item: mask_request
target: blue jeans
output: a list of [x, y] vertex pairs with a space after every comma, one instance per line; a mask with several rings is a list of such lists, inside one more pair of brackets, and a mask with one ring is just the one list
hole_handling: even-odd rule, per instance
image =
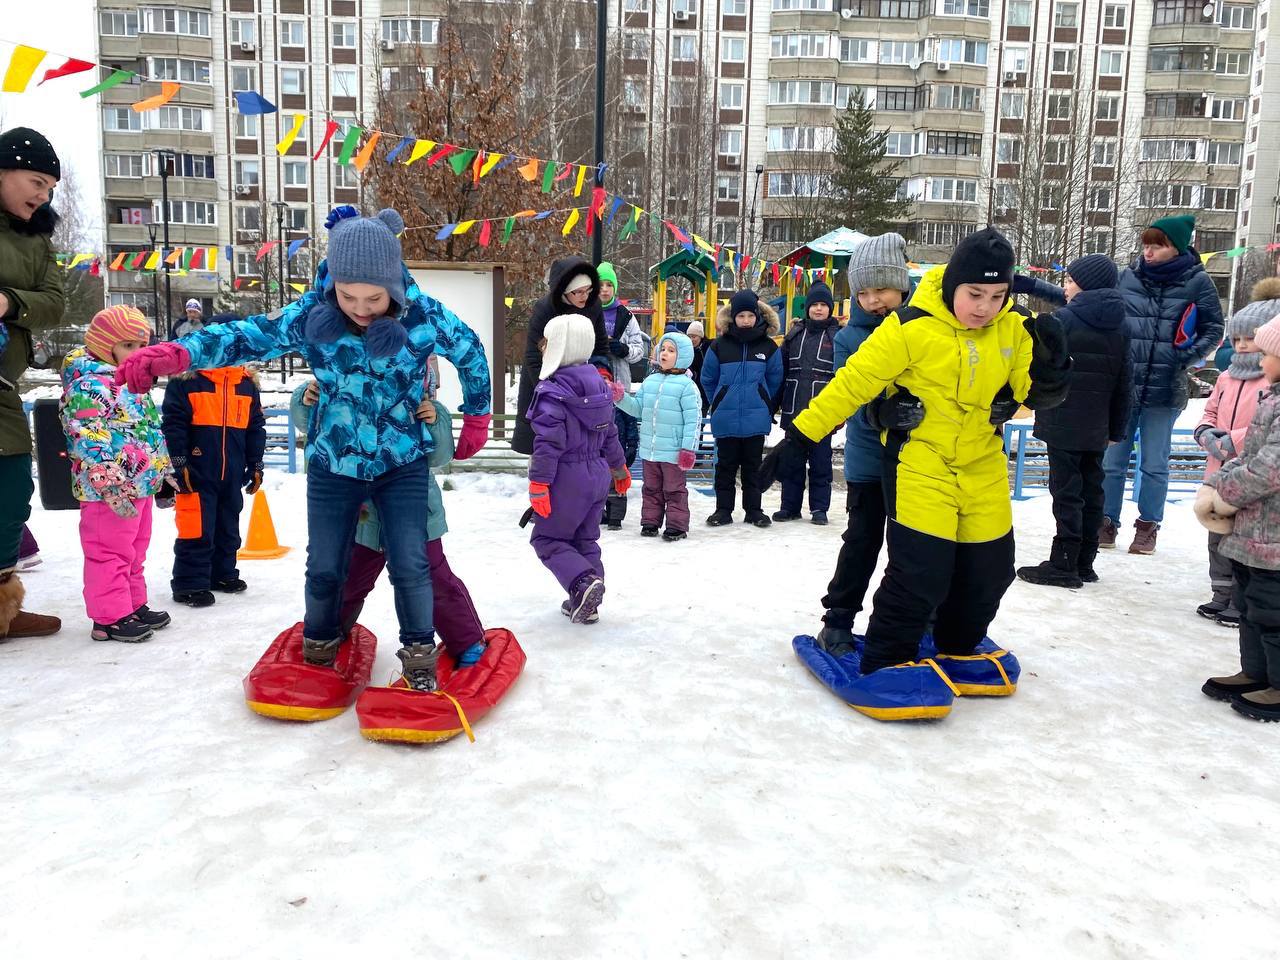
[[424, 458], [395, 469], [369, 482], [329, 473], [321, 463], [312, 462], [307, 484], [308, 552], [306, 572], [304, 634], [311, 639], [326, 640], [339, 635], [343, 591], [361, 504], [371, 499], [381, 520], [381, 533], [393, 590], [402, 644], [433, 643], [433, 595], [426, 552], [429, 478], [428, 461]]
[[1138, 472], [1140, 476], [1138, 495], [1139, 519], [1159, 523], [1163, 518], [1168, 486], [1172, 428], [1180, 411], [1166, 407], [1134, 408], [1131, 414], [1125, 437], [1120, 443], [1108, 447], [1103, 459], [1104, 479], [1104, 515], [1119, 526], [1128, 462], [1132, 450], [1134, 435], [1138, 435]]

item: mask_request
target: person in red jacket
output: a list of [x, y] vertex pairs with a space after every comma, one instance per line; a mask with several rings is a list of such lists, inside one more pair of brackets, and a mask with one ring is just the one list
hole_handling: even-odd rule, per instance
[[265, 422], [256, 378], [246, 367], [236, 366], [187, 373], [169, 380], [162, 407], [162, 427], [181, 489], [176, 499], [177, 535], [171, 585], [174, 600], [199, 608], [215, 603], [213, 592], [240, 593], [248, 586], [239, 576], [235, 558], [240, 545], [239, 516], [243, 506], [242, 490], [253, 495], [261, 485], [265, 444]]

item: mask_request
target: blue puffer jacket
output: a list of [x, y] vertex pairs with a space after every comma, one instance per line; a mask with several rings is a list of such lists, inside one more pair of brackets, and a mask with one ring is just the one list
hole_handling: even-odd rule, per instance
[[360, 335], [349, 330], [332, 343], [313, 343], [306, 338], [307, 316], [315, 308], [334, 304], [333, 284], [327, 277], [327, 263], [321, 263], [312, 289], [299, 300], [274, 313], [205, 328], [176, 341], [190, 353], [192, 369], [209, 369], [271, 359], [294, 351], [304, 355], [320, 384], [320, 400], [311, 419], [306, 454], [312, 467], [366, 481], [429, 455], [433, 448], [431, 434], [415, 416], [423, 395], [428, 357], [437, 350], [457, 367], [464, 395], [462, 413], [483, 414], [490, 412], [491, 388], [487, 359], [477, 334], [438, 301], [422, 292], [405, 269], [406, 305], [402, 321], [409, 342], [391, 357], [372, 358]]
[[[847, 483], [879, 482], [882, 478], [883, 450], [879, 432], [869, 426], [861, 408], [847, 419], [844, 452], [844, 475]], [[837, 373], [885, 318], [862, 311], [854, 297], [850, 302], [850, 315], [847, 324], [839, 330], [834, 339], [834, 366]]]
[[[1214, 353], [1223, 338], [1224, 323], [1220, 301], [1214, 284], [1202, 266], [1199, 255], [1192, 249], [1168, 263], [1150, 267], [1141, 259], [1120, 274], [1119, 289], [1125, 300], [1127, 333], [1130, 338], [1130, 353], [1133, 363], [1133, 403], [1136, 408], [1184, 408], [1187, 401], [1187, 385], [1184, 371]], [[1174, 338], [1185, 313], [1192, 304], [1197, 310], [1194, 338], [1186, 347], [1175, 347]]]
[[717, 338], [708, 350], [703, 363], [701, 382], [704, 391], [710, 399], [710, 412], [712, 432], [716, 438], [765, 436], [769, 433], [782, 381], [782, 361], [777, 345], [772, 338], [779, 330], [777, 312], [760, 300], [756, 326], [743, 337], [731, 329], [733, 324], [728, 307], [721, 307], [717, 317]]
[[671, 332], [660, 337], [659, 346], [669, 339], [677, 348], [676, 372], [654, 372], [644, 380], [636, 394], [623, 396], [616, 405], [630, 416], [639, 418], [639, 457], [645, 461], [677, 463], [680, 450], [696, 451], [701, 417], [701, 397], [697, 386], [685, 372], [693, 362], [694, 349], [688, 337], [681, 333]]

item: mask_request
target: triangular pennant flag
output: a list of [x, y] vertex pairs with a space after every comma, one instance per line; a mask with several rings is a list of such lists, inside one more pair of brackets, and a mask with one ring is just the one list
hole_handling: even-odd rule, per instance
[[574, 193], [575, 197], [580, 196], [584, 186], [586, 174], [588, 168], [584, 165], [578, 166], [578, 173], [575, 184]]
[[128, 269], [134, 270], [138, 270], [143, 268], [149, 256], [150, 252], [145, 250], [138, 253], [130, 262]]
[[619, 197], [615, 197], [608, 214], [606, 218], [606, 223], [612, 223], [613, 219], [617, 212], [624, 203], [623, 199]]
[[510, 240], [514, 226], [516, 217], [508, 217], [505, 222], [501, 239], [501, 243], [504, 245]]
[[369, 139], [359, 152], [353, 159], [353, 164], [359, 171], [363, 172], [369, 161], [381, 135], [380, 131], [374, 131]]
[[637, 230], [636, 220], [632, 219], [628, 219], [624, 224], [617, 237], [618, 242], [624, 242], [630, 238]]
[[514, 297], [506, 297], [504, 302], [508, 309], [512, 307], [514, 302]]
[[[301, 113], [297, 113], [293, 115], [293, 120], [291, 128], [287, 134], [278, 142], [275, 149], [279, 155], [283, 156], [290, 148], [299, 135], [306, 119], [306, 115]], [[231, 259], [231, 254], [228, 252], [228, 259]]]
[[301, 248], [308, 243], [309, 238], [300, 238], [290, 242], [287, 249], [286, 258], [291, 261]]
[[344, 139], [340, 153], [337, 159], [337, 163], [341, 165], [350, 165], [352, 156], [363, 133], [363, 128], [356, 126], [352, 126], [348, 131]]
[[479, 176], [482, 178], [488, 174], [504, 159], [504, 155], [495, 153], [491, 153], [486, 156], [483, 164], [480, 169]]
[[206, 261], [211, 248], [199, 247], [195, 248], [189, 264], [190, 268], [194, 270], [207, 269]]
[[1219, 254], [1218, 250], [1213, 252], [1210, 252], [1201, 254], [1200, 257], [1202, 264], [1207, 264], [1210, 259]]
[[454, 235], [465, 234], [478, 221], [474, 220], [468, 220], [457, 223], [453, 232]]
[[243, 282], [243, 278], [236, 277], [233, 282], [233, 290], [239, 290]]
[[132, 71], [117, 69], [109, 77], [98, 84], [86, 90], [80, 92], [80, 98], [86, 98], [95, 95], [136, 77], [136, 73]]
[[404, 137], [388, 154], [384, 161], [389, 164], [392, 163], [407, 146], [412, 142], [413, 138], [409, 137]]
[[436, 146], [436, 142], [432, 140], [424, 140], [420, 139], [416, 140], [408, 158], [404, 161], [405, 165], [410, 165], [417, 161], [427, 154]]
[[532, 182], [537, 178], [539, 166], [539, 161], [535, 158], [530, 158], [527, 162], [520, 167], [518, 171], [525, 180]]
[[271, 280], [269, 284], [269, 290], [273, 292], [279, 290], [279, 283], [275, 280]]
[[[217, 267], [217, 262], [218, 252], [216, 247], [211, 247], [207, 249], [206, 261], [203, 267], [209, 271], [215, 271]], [[227, 259], [232, 261], [232, 256], [228, 253]], [[230, 250], [229, 246], [227, 249]]]
[[132, 111], [140, 113], [155, 109], [167, 103], [175, 97], [181, 88], [181, 84], [173, 81], [162, 81], [161, 86], [161, 93], [132, 104]]
[[36, 69], [47, 54], [47, 51], [19, 44], [15, 48], [4, 77], [1, 89], [5, 92], [19, 93], [24, 91]]
[[552, 210], [546, 210], [535, 214], [533, 218], [536, 221], [544, 220], [551, 216], [556, 211]]
[[298, 293], [307, 293], [307, 287], [305, 283], [290, 282], [289, 286]]
[[183, 248], [175, 248], [168, 256], [164, 258], [164, 262], [172, 266], [176, 266], [181, 258]]
[[606, 198], [606, 193], [602, 187], [597, 186], [592, 188], [592, 197], [588, 213], [590, 217], [597, 219], [601, 218]]
[[438, 241], [446, 240], [452, 235], [458, 224], [446, 224], [437, 232], [435, 239]]
[[256, 92], [250, 91], [234, 91], [238, 113], [246, 115], [259, 115], [277, 112], [277, 107]]
[[479, 151], [473, 159], [471, 164], [472, 180], [473, 184], [478, 184], [480, 177], [480, 170], [486, 156], [483, 151]]
[[1249, 248], [1244, 246], [1237, 247], [1227, 250], [1224, 255], [1227, 258], [1235, 258], [1240, 256], [1247, 252]]
[[555, 178], [556, 166], [554, 162], [548, 161], [545, 168], [541, 186], [541, 193], [550, 193]]
[[248, 286], [251, 288], [256, 287], [261, 281], [254, 279], [249, 281]]
[[488, 247], [491, 239], [491, 222], [485, 219], [482, 224], [478, 240], [481, 247]]
[[448, 157], [448, 162], [455, 175], [461, 175], [470, 165], [477, 154], [477, 151], [473, 149], [465, 149]]
[[715, 247], [699, 235], [693, 234], [692, 239], [702, 250], [709, 252], [715, 252]]
[[47, 81], [91, 70], [97, 65], [91, 62], [73, 58], [69, 58], [60, 66], [46, 71], [38, 84], [42, 84]]
[[562, 235], [568, 236], [580, 218], [579, 210], [575, 208], [570, 211], [562, 230]]
[[68, 269], [75, 269], [79, 264], [93, 259], [93, 255], [90, 253], [76, 253], [66, 268]]
[[183, 248], [182, 263], [183, 270], [191, 270], [192, 261], [194, 256], [195, 248]]
[[260, 246], [255, 256], [255, 261], [261, 261], [273, 249], [277, 246], [279, 241], [267, 241]]
[[428, 166], [433, 166], [443, 158], [460, 149], [460, 148], [453, 144], [444, 144], [427, 160]]
[[128, 256], [127, 252], [120, 252], [114, 259], [109, 266], [109, 270], [122, 270], [124, 259]]
[[572, 173], [574, 165], [569, 163], [565, 163], [561, 167], [554, 180], [558, 182], [568, 178]]
[[318, 160], [323, 152], [327, 147], [340, 126], [337, 122], [330, 119], [326, 121], [326, 127], [322, 139], [312, 157], [313, 161]]
[[152, 270], [157, 269], [160, 261], [160, 251], [154, 251], [149, 255], [143, 269]]
[[89, 273], [93, 276], [101, 276], [101, 259], [95, 258], [89, 266]]

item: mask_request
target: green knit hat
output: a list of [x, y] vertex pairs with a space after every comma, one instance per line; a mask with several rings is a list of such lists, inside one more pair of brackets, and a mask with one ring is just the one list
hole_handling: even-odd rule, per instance
[[1192, 235], [1195, 229], [1195, 216], [1188, 214], [1161, 218], [1152, 223], [1151, 227], [1164, 233], [1179, 253], [1186, 253], [1191, 243]]
[[600, 282], [610, 282], [614, 287], [616, 292], [618, 285], [616, 272], [614, 266], [608, 262], [601, 262], [597, 268], [597, 272]]

